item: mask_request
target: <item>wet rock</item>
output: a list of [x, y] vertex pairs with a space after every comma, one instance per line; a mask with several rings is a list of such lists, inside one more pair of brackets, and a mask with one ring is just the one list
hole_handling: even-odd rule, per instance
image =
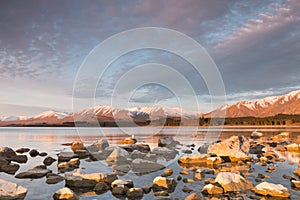
[[153, 149], [152, 148], [152, 153], [157, 155], [158, 156], [165, 158], [167, 160], [171, 160], [175, 158], [175, 157], [178, 153], [178, 151], [174, 149], [170, 149], [166, 147], [157, 147]]
[[189, 183], [196, 182], [192, 179], [188, 178], [184, 178], [183, 181], [185, 183]]
[[47, 166], [51, 166], [56, 160], [57, 162], [57, 160], [49, 156], [45, 158], [43, 162], [43, 164]]
[[177, 182], [172, 178], [168, 178], [159, 176], [157, 177], [153, 180], [152, 190], [155, 192], [160, 191], [167, 191], [169, 193], [175, 192], [174, 191], [177, 185]]
[[199, 181], [203, 180], [202, 179], [205, 175], [205, 171], [200, 170], [202, 169], [197, 169], [194, 174], [194, 178]]
[[186, 200], [202, 200], [202, 198], [199, 194], [195, 193], [193, 193], [191, 194], [185, 198], [183, 199]]
[[259, 139], [257, 138], [263, 137], [263, 133], [257, 131], [253, 131], [255, 132], [252, 132], [250, 137], [254, 139]]
[[90, 153], [86, 150], [77, 150], [74, 152], [77, 156], [78, 155], [79, 158], [82, 159], [89, 157]]
[[44, 169], [34, 168], [32, 169], [31, 169], [25, 172], [22, 172], [16, 175], [15, 178], [24, 179], [28, 178], [32, 179], [36, 179], [41, 178], [47, 175], [47, 174], [52, 172], [52, 171], [48, 169]]
[[126, 186], [128, 188], [133, 188], [134, 186], [133, 181], [131, 180], [126, 180], [116, 179], [118, 180], [114, 180], [111, 184], [112, 189], [113, 188], [122, 186]]
[[202, 145], [198, 148], [198, 152], [201, 154], [207, 154], [209, 145], [210, 144], [206, 143]]
[[46, 182], [48, 184], [56, 184], [62, 181], [64, 181], [64, 177], [61, 176], [57, 174], [50, 173], [45, 176], [47, 177]]
[[46, 152], [42, 152], [38, 154], [40, 155], [38, 156], [44, 157], [48, 155]]
[[214, 154], [222, 158], [224, 157], [224, 159], [227, 158], [232, 162], [236, 162], [240, 161], [249, 160], [251, 159], [248, 154], [249, 153], [250, 145], [249, 139], [243, 136], [233, 136], [231, 137], [218, 143], [213, 144], [209, 146], [208, 150], [208, 154]]
[[[155, 195], [153, 196], [160, 197], [159, 199], [166, 199], [161, 197], [165, 197], [169, 196], [168, 192], [166, 191], [157, 191], [152, 193]], [[171, 199], [173, 198], [169, 198], [167, 199]], [[159, 198], [154, 198], [157, 199]]]
[[117, 165], [128, 164], [129, 162], [127, 158], [129, 158], [129, 153], [125, 150], [121, 148], [117, 147], [116, 147], [110, 155], [106, 158], [106, 162], [111, 165]]
[[292, 152], [300, 152], [300, 148], [299, 144], [293, 143], [286, 146], [287, 151]]
[[0, 199], [5, 200], [23, 200], [25, 197], [27, 193], [27, 189], [23, 187], [18, 185], [15, 183], [10, 182], [0, 179]]
[[250, 147], [249, 152], [251, 154], [260, 154], [264, 153], [263, 149], [265, 146], [260, 144], [256, 144], [258, 145], [252, 146]]
[[102, 194], [108, 191], [110, 188], [108, 184], [104, 182], [100, 182], [98, 183], [97, 183], [93, 190], [98, 194]]
[[288, 132], [283, 132], [279, 134], [270, 138], [272, 140], [278, 142], [285, 141], [287, 141], [285, 140], [290, 138], [290, 133]]
[[78, 155], [72, 152], [62, 151], [64, 152], [60, 152], [57, 156], [58, 156], [58, 162], [67, 162], [74, 158], [78, 158]]
[[184, 193], [189, 193], [193, 191], [194, 190], [184, 185], [184, 188], [183, 186], [182, 190]]
[[79, 171], [81, 170], [76, 170], [72, 172], [66, 172], [65, 175], [66, 185], [71, 187], [86, 188], [94, 188], [97, 183], [102, 182], [108, 183], [110, 185], [113, 181], [117, 179], [117, 175], [113, 174], [103, 173], [83, 174]]
[[183, 156], [177, 160], [179, 161], [177, 162], [187, 165], [201, 165], [205, 166], [210, 165], [217, 165], [221, 163], [222, 161], [223, 160], [219, 157], [211, 157], [210, 155], [206, 154], [193, 154], [191, 155]]
[[109, 144], [107, 139], [100, 139], [102, 140], [98, 140], [94, 143], [91, 145], [97, 149], [97, 151], [102, 151], [106, 149], [108, 146], [109, 148]]
[[135, 138], [129, 137], [127, 138], [126, 138], [120, 141], [121, 144], [135, 144], [137, 141]]
[[207, 185], [208, 184], [215, 184], [215, 180], [213, 178], [210, 178], [206, 179], [204, 183]]
[[91, 155], [89, 155], [91, 160], [94, 161], [105, 160], [108, 156], [106, 152], [98, 151], [100, 152], [93, 152], [89, 154]]
[[125, 196], [129, 188], [128, 188], [125, 186], [116, 186], [118, 187], [114, 187], [112, 190], [112, 194], [117, 197], [121, 196]]
[[133, 160], [137, 158], [139, 158], [143, 159], [146, 155], [146, 153], [143, 153], [137, 150], [135, 150], [130, 154], [130, 158]]
[[77, 168], [79, 168], [80, 164], [80, 162], [79, 158], [74, 158], [69, 161], [67, 162], [62, 162], [57, 164], [57, 168], [58, 168], [60, 173], [63, 173], [67, 171], [72, 171]]
[[16, 152], [12, 149], [8, 147], [1, 147], [0, 150], [0, 158], [3, 159], [4, 159], [10, 162], [13, 161], [19, 163], [26, 163], [28, 159], [26, 155], [17, 155]]
[[136, 143], [134, 144], [122, 146], [119, 146], [129, 152], [132, 152], [136, 150], [143, 153], [147, 153], [150, 152], [150, 146], [148, 144], [142, 143]]
[[165, 169], [163, 174], [161, 176], [165, 177], [170, 176], [173, 174], [173, 170], [169, 168], [167, 169]]
[[6, 165], [1, 165], [0, 168], [0, 172], [2, 172], [13, 175], [19, 170], [20, 166], [17, 164], [10, 163]]
[[230, 172], [219, 172], [216, 177], [215, 182], [221, 185], [224, 190], [225, 194], [227, 192], [236, 192], [248, 190], [253, 188], [253, 184], [249, 181], [247, 180], [243, 177], [241, 175]]
[[220, 187], [212, 184], [207, 184], [209, 185], [205, 185], [202, 190], [202, 193], [206, 195], [215, 195], [222, 194], [223, 192], [223, 188]]
[[126, 195], [128, 198], [129, 199], [133, 199], [135, 200], [144, 198], [143, 197], [144, 193], [142, 188], [131, 188], [127, 191]]
[[16, 152], [21, 154], [29, 152], [31, 150], [28, 148], [20, 148], [16, 150]]
[[71, 148], [73, 152], [76, 152], [78, 150], [86, 150], [85, 146], [84, 146], [83, 142], [79, 141], [73, 141], [71, 145]]
[[39, 155], [39, 151], [35, 150], [37, 149], [33, 149], [29, 151], [29, 155], [32, 157], [35, 157]]
[[63, 188], [58, 190], [57, 190], [53, 196], [53, 199], [56, 200], [79, 200], [79, 197], [70, 189], [66, 187]]
[[124, 164], [126, 165], [117, 165], [113, 166], [113, 170], [114, 172], [120, 174], [118, 175], [122, 175], [125, 174], [129, 172], [131, 168], [129, 164]]
[[291, 180], [292, 187], [299, 188], [300, 188], [300, 181], [295, 180]]
[[266, 196], [277, 197], [290, 197], [290, 194], [287, 188], [280, 184], [276, 184], [265, 182], [259, 184], [252, 190], [257, 194]]
[[170, 149], [175, 149], [177, 145], [181, 144], [177, 141], [173, 139], [175, 138], [168, 136], [165, 137], [159, 138], [158, 142], [158, 146], [161, 147], [166, 147]]
[[154, 172], [162, 169], [166, 167], [165, 166], [161, 164], [146, 160], [140, 159], [139, 158], [132, 161], [131, 166], [132, 170], [136, 173], [141, 173], [141, 174]]

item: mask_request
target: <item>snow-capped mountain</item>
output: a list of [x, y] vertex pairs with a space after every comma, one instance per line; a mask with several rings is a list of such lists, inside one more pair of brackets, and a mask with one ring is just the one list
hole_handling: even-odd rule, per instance
[[0, 121], [10, 121], [21, 120], [25, 120], [28, 118], [25, 116], [7, 116], [9, 117], [4, 116], [2, 117], [0, 117]]
[[70, 114], [63, 112], [49, 111], [45, 111], [47, 112], [44, 112], [38, 115], [32, 117], [29, 119], [42, 119], [53, 118], [62, 119], [70, 115]]
[[232, 105], [228, 104], [221, 107], [206, 115], [207, 117], [211, 116], [212, 112], [216, 117], [222, 113], [226, 112], [226, 117], [245, 117], [249, 116], [258, 117], [263, 117], [274, 116], [278, 114], [300, 114], [300, 90], [294, 91], [282, 96], [274, 96], [261, 99], [253, 102], [249, 101], [242, 101]]

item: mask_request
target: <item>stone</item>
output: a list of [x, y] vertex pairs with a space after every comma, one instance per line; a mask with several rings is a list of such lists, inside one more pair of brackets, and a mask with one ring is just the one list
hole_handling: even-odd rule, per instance
[[90, 159], [94, 161], [105, 160], [108, 156], [106, 152], [100, 151], [98, 152], [91, 152], [90, 155]]
[[150, 153], [146, 154], [146, 156], [142, 159], [150, 161], [155, 162], [157, 161], [157, 157], [156, 154], [155, 154]]
[[138, 199], [142, 199], [144, 194], [144, 192], [142, 188], [129, 188], [126, 194], [126, 195], [128, 198], [129, 199], [136, 199], [134, 200]]
[[98, 194], [102, 194], [108, 191], [110, 188], [108, 184], [104, 182], [100, 182], [96, 184], [93, 190]]
[[2, 172], [13, 175], [19, 170], [20, 166], [17, 164], [10, 163], [6, 165], [1, 165], [0, 168], [0, 172]]
[[297, 169], [292, 172], [299, 177], [300, 177], [300, 169]]
[[46, 152], [42, 152], [38, 154], [40, 155], [38, 156], [44, 157], [48, 155]]
[[187, 154], [191, 154], [194, 153], [190, 150], [182, 150], [182, 153]]
[[202, 200], [202, 198], [199, 194], [195, 193], [193, 193], [188, 196], [183, 199], [185, 200]]
[[117, 197], [126, 195], [126, 194], [128, 190], [129, 189], [125, 186], [116, 186], [118, 187], [114, 187], [112, 190], [112, 195], [116, 196]]
[[[172, 199], [167, 196], [169, 196], [168, 192], [166, 191], [155, 191], [157, 192], [153, 192], [154, 196], [157, 196], [155, 197], [159, 196], [160, 198], [158, 199], [166, 199], [161, 197], [167, 197], [169, 198], [167, 199]], [[157, 199], [156, 197], [155, 199]]]
[[80, 150], [77, 150], [74, 152], [77, 156], [78, 155], [79, 158], [82, 159], [89, 157], [90, 153], [86, 150], [84, 150], [78, 149]]
[[250, 147], [249, 152], [251, 154], [260, 154], [264, 153], [263, 149], [265, 146], [260, 144], [256, 144], [258, 145], [252, 146]]
[[72, 152], [62, 151], [64, 152], [60, 152], [57, 156], [58, 156], [58, 162], [67, 162], [74, 158], [78, 158], [78, 155]]
[[131, 168], [129, 164], [124, 164], [126, 165], [117, 165], [113, 166], [113, 171], [122, 175], [123, 174], [125, 174], [129, 172]]
[[0, 199], [3, 200], [22, 200], [26, 197], [27, 191], [27, 189], [15, 183], [10, 182], [0, 179]]
[[142, 188], [144, 193], [146, 194], [150, 193], [152, 188], [150, 187], [152, 186], [147, 186]]
[[166, 147], [170, 149], [175, 149], [177, 145], [181, 144], [178, 141], [174, 140], [174, 138], [170, 136], [164, 136], [166, 137], [159, 138], [158, 142], [158, 146], [161, 147]]
[[3, 159], [4, 159], [10, 162], [13, 161], [19, 163], [26, 163], [28, 159], [26, 155], [17, 155], [15, 151], [12, 149], [8, 147], [0, 147], [0, 158]]
[[73, 141], [71, 145], [71, 148], [73, 152], [76, 152], [78, 150], [86, 150], [86, 149], [82, 141]]
[[133, 160], [137, 158], [139, 158], [144, 159], [144, 158], [146, 155], [146, 153], [143, 153], [137, 150], [135, 150], [130, 154], [130, 158]]
[[71, 187], [86, 188], [94, 188], [96, 184], [100, 182], [104, 182], [110, 185], [113, 181], [117, 179], [117, 175], [114, 174], [102, 173], [84, 174], [78, 169], [71, 172], [66, 172], [65, 175], [66, 185]]
[[209, 145], [210, 144], [206, 143], [202, 145], [198, 148], [198, 152], [201, 154], [207, 154]]
[[183, 181], [185, 183], [189, 183], [196, 182], [192, 179], [188, 178], [184, 178]]
[[175, 158], [175, 157], [178, 153], [178, 151], [174, 149], [170, 149], [166, 147], [157, 147], [153, 149], [152, 148], [152, 153], [157, 155], [158, 156], [165, 158], [167, 160], [171, 160]]
[[117, 147], [116, 147], [110, 155], [106, 158], [106, 162], [111, 165], [115, 165], [128, 164], [129, 161], [126, 159], [129, 158], [129, 153], [125, 150], [121, 148]]
[[29, 152], [31, 150], [28, 148], [20, 148], [16, 150], [16, 152], [21, 154]]
[[118, 180], [114, 180], [111, 184], [112, 189], [113, 188], [122, 186], [126, 186], [128, 188], [133, 188], [134, 186], [133, 181], [131, 180], [126, 180], [116, 179]]
[[137, 143], [129, 145], [125, 145], [119, 146], [129, 152], [134, 152], [132, 151], [136, 150], [143, 153], [148, 153], [150, 150], [150, 146], [148, 144], [144, 143]]
[[194, 178], [199, 181], [203, 180], [202, 179], [205, 175], [205, 171], [200, 170], [202, 169], [197, 169], [194, 174]]
[[154, 172], [165, 168], [165, 166], [161, 164], [146, 160], [144, 160], [139, 158], [134, 160], [133, 160], [131, 164], [132, 171], [136, 173], [145, 174]]
[[70, 189], [66, 187], [63, 188], [58, 190], [54, 193], [53, 198], [55, 200], [79, 200], [79, 197]]
[[243, 136], [233, 136], [223, 141], [213, 144], [209, 145], [208, 150], [208, 154], [211, 154], [216, 155], [224, 159], [228, 158], [231, 162], [236, 162], [240, 161], [251, 160], [251, 159], [248, 154], [250, 149], [250, 144], [249, 139]]
[[206, 185], [209, 184], [215, 184], [215, 180], [213, 178], [209, 178], [204, 181], [204, 182]]
[[161, 176], [165, 177], [170, 176], [173, 174], [173, 170], [169, 168], [167, 169], [165, 169], [163, 174]]
[[35, 150], [37, 149], [33, 149], [29, 151], [29, 155], [32, 157], [35, 157], [39, 155], [39, 151]]
[[126, 138], [120, 141], [121, 144], [135, 144], [137, 141], [135, 138], [129, 137], [127, 138]]
[[50, 173], [45, 176], [47, 177], [46, 182], [48, 184], [56, 184], [60, 182], [65, 180], [64, 177], [61, 176], [57, 174]]
[[194, 190], [184, 185], [184, 188], [183, 186], [182, 190], [184, 193], [189, 193], [193, 191]]
[[290, 133], [288, 132], [283, 132], [279, 134], [270, 138], [272, 141], [280, 142], [281, 141], [285, 141], [285, 140], [290, 138]]
[[261, 132], [256, 131], [252, 132], [250, 137], [254, 139], [257, 139], [263, 137], [263, 133]]
[[198, 166], [219, 165], [222, 161], [223, 160], [219, 157], [211, 157], [210, 155], [206, 154], [193, 154], [191, 155], [183, 156], [178, 159], [178, 162], [185, 165], [200, 165]]
[[288, 189], [282, 185], [280, 184], [276, 184], [265, 182], [263, 182], [259, 184], [252, 190], [257, 194], [266, 196], [277, 197], [281, 197], [286, 198], [290, 197], [290, 194]]
[[221, 185], [224, 190], [224, 193], [231, 192], [238, 192], [252, 189], [253, 188], [253, 184], [240, 175], [235, 173], [229, 172], [221, 172], [219, 173], [218, 173], [215, 179], [215, 182]]
[[300, 181], [292, 180], [291, 181], [292, 187], [299, 188], [300, 188]]
[[292, 152], [300, 152], [300, 149], [299, 144], [293, 143], [286, 146], [287, 151]]
[[157, 177], [153, 180], [152, 190], [155, 192], [160, 191], [167, 191], [169, 193], [175, 192], [174, 191], [177, 185], [177, 182], [172, 178], [168, 178], [159, 176]]
[[31, 179], [38, 179], [43, 177], [47, 175], [47, 174], [52, 172], [51, 170], [47, 169], [41, 169], [35, 168], [37, 169], [31, 169], [25, 172], [22, 172], [16, 175], [15, 178], [22, 179], [30, 178]]
[[97, 140], [96, 142], [92, 144], [92, 146], [97, 148], [98, 151], [102, 151], [106, 149], [108, 146], [109, 148], [109, 144], [107, 139], [100, 139], [102, 140]]
[[207, 184], [209, 185], [205, 185], [203, 188], [201, 192], [204, 194], [209, 195], [215, 195], [222, 194], [223, 192], [223, 188], [220, 187], [212, 184]]
[[57, 160], [49, 156], [45, 158], [43, 162], [43, 164], [47, 166], [51, 166], [56, 160], [57, 162]]

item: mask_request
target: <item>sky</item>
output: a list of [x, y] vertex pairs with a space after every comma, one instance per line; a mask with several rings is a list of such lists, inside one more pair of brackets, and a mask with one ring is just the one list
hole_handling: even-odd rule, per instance
[[[72, 112], [76, 101], [75, 109], [80, 109], [91, 104], [85, 91], [91, 90], [95, 91], [94, 105], [112, 105], [111, 97], [119, 80], [133, 68], [148, 63], [158, 63], [169, 66], [175, 70], [189, 82], [194, 94], [185, 93], [187, 86], [176, 79], [173, 73], [163, 72], [152, 73], [162, 79], [177, 83], [176, 91], [165, 86], [156, 83], [141, 85], [133, 91], [127, 91], [123, 84], [123, 92], [113, 98], [113, 105], [119, 107], [125, 107], [154, 105], [181, 106], [186, 109], [191, 110], [199, 109], [203, 112], [207, 112], [221, 105], [211, 105], [211, 97], [205, 79], [200, 74], [195, 72], [192, 65], [183, 58], [173, 53], [157, 49], [143, 49], [134, 51], [121, 56], [111, 62], [102, 77], [95, 76], [87, 79], [75, 96], [73, 90], [80, 72], [80, 67], [95, 47], [112, 36], [121, 32], [136, 28], [151, 27], [158, 27], [175, 30], [197, 41], [205, 50], [217, 67], [223, 80], [228, 104], [243, 100], [255, 100], [269, 96], [281, 95], [300, 88], [300, 0], [271, 0], [267, 1], [255, 0], [170, 0], [154, 1], [148, 0], [92, 1], [66, 0], [62, 1], [30, 0], [25, 1], [11, 0], [1, 0], [0, 5], [0, 81], [1, 88], [0, 103], [0, 116], [21, 115], [34, 115], [49, 109], [63, 111]], [[142, 73], [128, 79], [147, 80], [151, 73]], [[98, 84], [92, 88], [89, 84], [93, 79], [98, 80]], [[112, 46], [107, 52], [118, 51], [119, 46]], [[196, 96], [199, 105], [189, 101]], [[180, 49], [175, 40], [170, 45]], [[127, 92], [128, 100], [122, 95]], [[178, 100], [177, 95], [185, 98]]]

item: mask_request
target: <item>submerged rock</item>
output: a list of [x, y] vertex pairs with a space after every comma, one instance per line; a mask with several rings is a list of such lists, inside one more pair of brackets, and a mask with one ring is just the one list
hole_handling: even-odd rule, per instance
[[282, 185], [280, 184], [276, 184], [265, 182], [263, 182], [259, 184], [252, 190], [257, 194], [266, 196], [277, 197], [290, 197], [290, 194], [288, 189]]
[[144, 160], [139, 158], [132, 161], [131, 166], [132, 170], [136, 173], [140, 173], [142, 174], [154, 172], [162, 169], [166, 167], [165, 166], [161, 164], [146, 160]]
[[34, 168], [32, 169], [31, 169], [25, 172], [22, 172], [16, 175], [15, 178], [24, 179], [28, 178], [33, 179], [38, 179], [43, 177], [47, 175], [47, 174], [52, 172], [52, 171], [48, 169]]
[[249, 190], [253, 188], [253, 184], [240, 175], [235, 173], [229, 172], [222, 172], [218, 173], [215, 179], [215, 182], [221, 185], [224, 190], [224, 193], [229, 192], [237, 192], [242, 191]]
[[53, 199], [56, 200], [79, 200], [79, 197], [70, 189], [66, 187], [63, 188], [58, 190], [57, 190], [53, 196]]
[[25, 197], [27, 193], [27, 189], [23, 187], [18, 185], [15, 183], [10, 182], [0, 179], [0, 199], [3, 200], [23, 200]]

